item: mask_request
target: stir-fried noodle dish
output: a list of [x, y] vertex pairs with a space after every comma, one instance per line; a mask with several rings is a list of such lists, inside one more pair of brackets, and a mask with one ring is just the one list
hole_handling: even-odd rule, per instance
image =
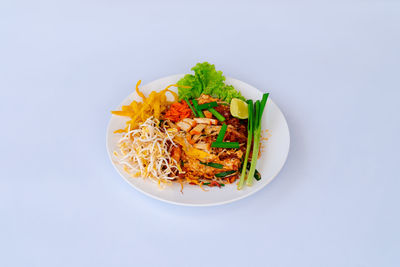
[[[223, 187], [227, 184], [236, 183], [239, 190], [246, 185], [251, 186], [255, 180], [261, 180], [261, 175], [256, 169], [257, 160], [260, 154], [261, 130], [261, 121], [269, 94], [264, 94], [262, 99], [256, 100], [246, 99], [232, 86], [224, 83], [225, 78], [221, 71], [216, 71], [214, 65], [204, 62], [193, 67], [194, 75], [190, 74], [185, 75], [179, 82], [157, 92], [153, 91], [146, 97], [140, 90], [140, 80], [136, 86], [136, 93], [140, 96], [142, 101], [133, 101], [128, 105], [122, 106], [121, 110], [111, 112], [112, 114], [127, 117], [126, 127], [114, 132], [120, 136], [118, 147], [114, 153], [114, 160], [123, 167], [124, 171], [132, 177], [140, 177], [153, 181], [162, 188], [173, 183], [179, 183], [183, 189], [185, 184], [195, 185], [206, 191], [205, 187]], [[172, 87], [178, 88], [178, 93], [173, 92]]]

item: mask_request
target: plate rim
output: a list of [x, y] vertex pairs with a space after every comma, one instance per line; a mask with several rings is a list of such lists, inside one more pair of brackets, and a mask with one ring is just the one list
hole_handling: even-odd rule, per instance
[[[168, 200], [157, 196], [143, 190], [128, 181], [125, 177], [117, 167], [112, 158], [112, 153], [109, 149], [109, 135], [111, 124], [112, 119], [114, 115], [112, 115], [108, 122], [106, 129], [106, 140], [105, 144], [109, 160], [110, 160], [112, 165], [117, 172], [123, 179], [127, 183], [133, 188], [147, 196], [160, 201], [171, 204], [176, 205], [190, 207], [206, 207], [223, 205], [235, 202], [250, 196], [256, 193], [265, 187], [272, 182], [281, 171], [285, 165], [287, 161], [288, 156], [290, 149], [291, 138], [290, 137], [290, 130], [286, 118], [284, 114], [277, 104], [271, 99], [270, 99], [276, 106], [278, 110], [282, 113], [288, 133], [288, 144], [283, 163], [280, 167], [278, 171], [272, 176], [270, 180], [258, 188], [254, 190], [248, 192], [248, 193], [229, 200], [227, 200], [211, 203], [202, 204], [186, 203]], [[151, 83], [157, 82], [157, 81], [180, 76], [187, 75], [185, 74], [173, 74], [175, 75], [170, 75], [153, 80], [141, 86], [146, 86]], [[254, 86], [250, 84], [229, 76], [224, 76], [228, 79], [238, 81], [247, 85], [253, 88], [262, 93], [264, 93], [258, 89]], [[118, 107], [128, 100], [132, 94], [136, 92], [132, 92], [121, 101]]]

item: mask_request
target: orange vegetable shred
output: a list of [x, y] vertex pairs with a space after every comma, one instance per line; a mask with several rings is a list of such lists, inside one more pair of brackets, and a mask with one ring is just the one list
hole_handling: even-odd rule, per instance
[[192, 112], [191, 110], [185, 101], [182, 100], [181, 102], [176, 102], [171, 105], [169, 109], [166, 113], [164, 117], [165, 118], [170, 120], [174, 122], [177, 122], [185, 118], [187, 118], [191, 116]]

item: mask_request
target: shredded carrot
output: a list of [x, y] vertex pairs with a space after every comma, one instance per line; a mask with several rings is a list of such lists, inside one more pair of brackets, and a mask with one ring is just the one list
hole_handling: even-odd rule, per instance
[[201, 189], [202, 190], [206, 192], [210, 190], [207, 190], [203, 188], [203, 183], [205, 182], [201, 182], [199, 185]]
[[166, 113], [164, 117], [165, 118], [170, 120], [174, 122], [177, 122], [185, 118], [187, 118], [191, 116], [192, 112], [191, 110], [185, 101], [182, 100], [181, 102], [176, 102], [171, 105], [169, 109]]
[[221, 185], [215, 181], [211, 181], [210, 186], [216, 186], [221, 187]]

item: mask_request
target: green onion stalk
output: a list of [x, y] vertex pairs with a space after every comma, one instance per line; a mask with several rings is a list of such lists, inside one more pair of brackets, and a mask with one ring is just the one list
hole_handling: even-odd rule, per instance
[[260, 144], [261, 133], [262, 115], [269, 95], [268, 93], [264, 94], [261, 101], [257, 101], [255, 106], [254, 123], [253, 127], [254, 135], [253, 149], [250, 169], [246, 180], [246, 185], [248, 186], [252, 186], [253, 182], [253, 178], [255, 173], [258, 156]]
[[237, 185], [237, 187], [239, 190], [243, 188], [244, 180], [245, 182], [246, 172], [246, 167], [247, 165], [250, 152], [252, 143], [253, 129], [253, 101], [251, 100], [247, 100], [248, 108], [248, 126], [247, 124], [248, 135], [246, 151], [241, 174], [240, 179]]

